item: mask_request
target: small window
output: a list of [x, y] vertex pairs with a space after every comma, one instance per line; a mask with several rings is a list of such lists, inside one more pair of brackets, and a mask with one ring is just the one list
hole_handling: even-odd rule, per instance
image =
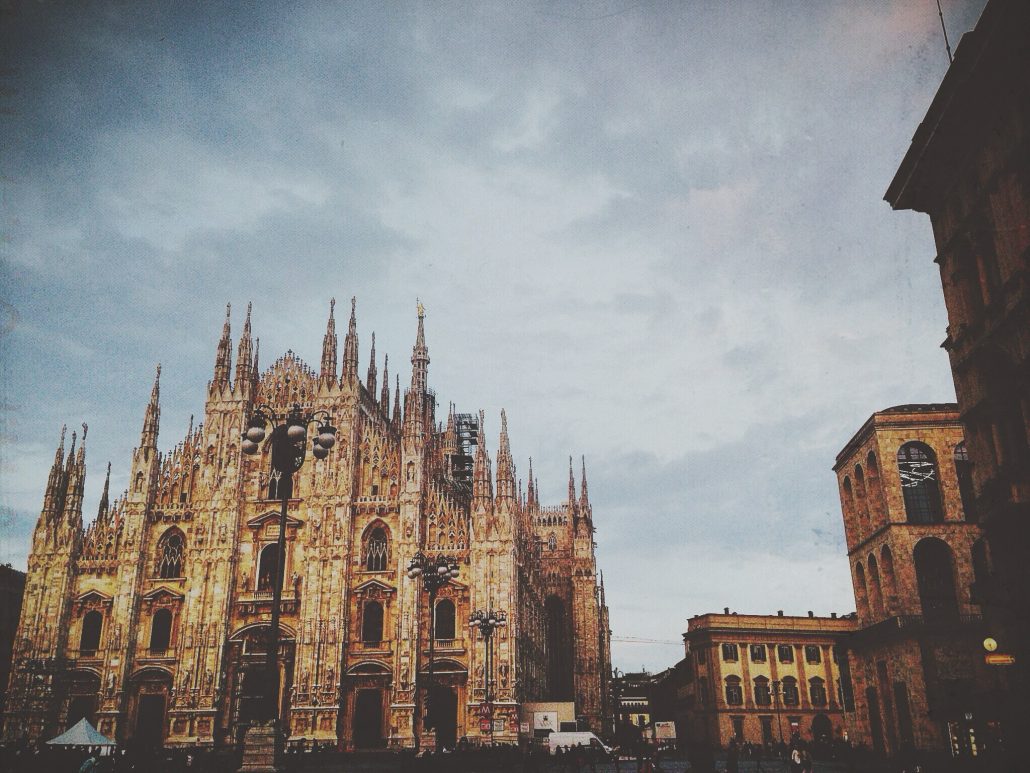
[[385, 529], [377, 526], [372, 532], [368, 539], [366, 551], [366, 559], [365, 563], [367, 571], [386, 571], [388, 560], [388, 538]]
[[780, 663], [792, 663], [794, 659], [793, 655], [794, 653], [794, 649], [792, 645], [786, 644], [782, 644], [777, 646], [777, 656]]
[[760, 706], [769, 706], [771, 703], [771, 694], [769, 680], [765, 677], [756, 677], [754, 680], [754, 693], [755, 703]]
[[80, 646], [80, 651], [83, 656], [92, 656], [99, 649], [103, 622], [103, 616], [101, 612], [95, 610], [87, 612], [83, 618], [81, 631]]
[[795, 706], [799, 704], [799, 692], [797, 682], [794, 677], [787, 677], [782, 680], [783, 700], [784, 705], [791, 706]]
[[738, 650], [738, 645], [734, 643], [722, 643], [722, 659], [727, 662], [734, 662], [739, 659]]
[[438, 640], [451, 640], [455, 638], [456, 627], [455, 626], [455, 607], [452, 601], [445, 599], [438, 602], [436, 606], [436, 615], [434, 631], [435, 638]]
[[273, 543], [268, 545], [261, 551], [259, 563], [257, 586], [257, 590], [261, 592], [272, 592], [275, 583], [278, 577], [278, 561], [279, 553], [277, 544]]
[[172, 615], [169, 609], [159, 609], [154, 614], [152, 620], [150, 642], [149, 648], [151, 653], [156, 654], [167, 652], [170, 644], [172, 620]]
[[726, 701], [728, 705], [737, 706], [743, 704], [743, 693], [740, 678], [735, 676], [726, 677], [725, 683], [726, 695]]
[[362, 616], [362, 642], [368, 644], [379, 644], [383, 639], [383, 626], [384, 614], [382, 605], [376, 601], [370, 601], [365, 603]]
[[557, 540], [555, 534], [551, 533], [548, 538], [548, 549], [551, 551], [555, 551], [557, 548]]
[[815, 677], [809, 680], [809, 693], [811, 702], [813, 706], [825, 706], [827, 703], [827, 693], [824, 680], [818, 677]]
[[766, 646], [763, 644], [751, 644], [749, 650], [750, 658], [751, 662], [762, 663], [766, 662], [767, 657], [766, 652]]
[[821, 648], [817, 645], [805, 645], [805, 656], [807, 664], [817, 664], [821, 663]]

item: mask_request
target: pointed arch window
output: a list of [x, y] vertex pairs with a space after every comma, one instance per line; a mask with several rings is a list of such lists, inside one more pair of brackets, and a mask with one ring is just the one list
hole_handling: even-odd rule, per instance
[[92, 656], [99, 649], [102, 629], [103, 625], [103, 613], [92, 609], [83, 616], [80, 641], [80, 654], [84, 656]]
[[183, 560], [185, 548], [185, 538], [182, 532], [175, 527], [165, 532], [159, 540], [157, 550], [156, 576], [162, 579], [175, 579], [183, 576]]
[[455, 607], [453, 602], [448, 599], [440, 600], [436, 605], [435, 613], [434, 634], [436, 640], [451, 640], [455, 638], [456, 627], [455, 624]]
[[551, 551], [555, 551], [557, 548], [557, 541], [556, 536], [553, 532], [548, 537], [548, 549]]
[[909, 442], [900, 448], [897, 455], [899, 471], [907, 518], [910, 523], [925, 524], [943, 522], [943, 515], [936, 458], [931, 448], [923, 443]]
[[171, 637], [172, 619], [172, 614], [170, 610], [166, 609], [158, 609], [153, 616], [151, 626], [150, 643], [149, 648], [151, 653], [164, 653], [169, 647]]
[[378, 526], [371, 531], [367, 539], [365, 551], [365, 567], [367, 571], [385, 571], [387, 567], [389, 558], [389, 541], [388, 534], [385, 528]]
[[368, 644], [377, 644], [383, 640], [384, 611], [381, 603], [377, 601], [367, 601], [363, 607], [362, 622], [362, 642]]
[[263, 548], [261, 552], [258, 569], [257, 586], [257, 590], [261, 592], [272, 592], [274, 585], [278, 578], [279, 549], [277, 544], [271, 543]]

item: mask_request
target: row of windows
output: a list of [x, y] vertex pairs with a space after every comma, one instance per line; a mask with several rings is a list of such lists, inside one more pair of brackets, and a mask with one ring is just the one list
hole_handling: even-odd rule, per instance
[[[770, 706], [774, 704], [788, 706], [799, 706], [801, 699], [799, 684], [796, 678], [788, 676], [778, 683], [772, 682], [766, 677], [760, 676], [753, 679], [753, 698], [756, 706]], [[730, 676], [725, 678], [725, 700], [728, 706], [740, 706], [744, 704], [743, 680], [736, 676]], [[809, 702], [814, 706], [826, 706], [829, 701], [825, 682], [821, 677], [814, 677], [808, 680], [808, 687]], [[702, 677], [699, 681], [699, 693], [701, 705], [707, 705], [707, 679]]]
[[[749, 644], [748, 650], [750, 662], [761, 663], [767, 662], [767, 648], [765, 644]], [[721, 647], [722, 661], [727, 662], [737, 662], [739, 658], [739, 649], [737, 643], [723, 643]], [[807, 664], [818, 664], [822, 662], [822, 654], [820, 645], [804, 645], [804, 653]], [[776, 648], [777, 659], [781, 663], [792, 663], [794, 659], [794, 646], [789, 644], [778, 644]], [[699, 656], [704, 650], [697, 650]]]
[[[366, 601], [362, 608], [361, 641], [366, 644], [378, 644], [384, 640], [384, 607], [379, 601]], [[456, 613], [454, 603], [446, 598], [436, 603], [433, 624], [433, 635], [436, 640], [452, 640], [456, 638]]]
[[[909, 523], [926, 524], [943, 522], [944, 516], [937, 459], [933, 450], [924, 443], [913, 441], [902, 445], [897, 454], [897, 466], [907, 519]], [[854, 483], [851, 476], [845, 475], [842, 482], [845, 509], [847, 516], [857, 512], [863, 520], [868, 520], [872, 511], [884, 512], [886, 508], [876, 456], [872, 450], [867, 456], [865, 471], [859, 462], [853, 469]], [[966, 519], [971, 520], [975, 517], [972, 466], [964, 441], [953, 449], [953, 460]]]
[[[102, 613], [92, 609], [84, 615], [82, 621], [79, 648], [81, 657], [92, 657], [100, 648], [104, 617]], [[173, 617], [170, 610], [163, 608], [158, 610], [152, 615], [149, 642], [149, 649], [152, 654], [162, 654], [168, 650], [171, 642]]]

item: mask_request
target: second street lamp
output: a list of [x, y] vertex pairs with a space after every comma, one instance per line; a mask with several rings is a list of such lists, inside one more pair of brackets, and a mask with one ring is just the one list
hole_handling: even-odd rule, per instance
[[493, 644], [492, 635], [497, 628], [503, 627], [507, 625], [506, 612], [502, 611], [495, 613], [492, 609], [486, 612], [479, 610], [470, 615], [469, 624], [471, 628], [478, 628], [483, 637], [485, 646], [484, 673], [484, 715], [489, 722], [489, 735], [492, 743], [493, 735], [492, 693], [491, 691], [493, 664]]
[[[428, 593], [429, 619], [429, 660], [423, 725], [425, 729], [436, 730], [433, 696], [435, 625], [435, 603], [437, 592], [451, 580], [459, 575], [459, 567], [455, 559], [445, 556], [430, 558], [420, 551], [410, 560], [406, 575], [413, 580], [421, 577], [423, 586]], [[419, 674], [416, 670], [416, 697], [419, 692]], [[420, 738], [416, 731], [416, 750], [420, 744]], [[420, 646], [416, 639], [416, 647]], [[414, 724], [417, 726], [417, 717]]]
[[308, 425], [318, 422], [318, 433], [312, 442], [312, 455], [319, 459], [325, 459], [335, 442], [336, 430], [327, 411], [305, 411], [295, 402], [287, 413], [279, 413], [266, 404], [255, 408], [248, 421], [241, 443], [241, 452], [251, 456], [258, 453], [260, 443], [265, 440], [268, 424], [273, 425], [267, 441], [271, 444], [271, 479], [275, 484], [275, 491], [280, 501], [280, 514], [275, 573], [272, 589], [271, 617], [266, 667], [265, 717], [272, 725], [275, 740], [274, 761], [279, 759], [280, 729], [279, 630], [283, 585], [285, 572], [287, 517], [288, 503], [293, 493], [293, 474], [300, 470], [305, 460]]

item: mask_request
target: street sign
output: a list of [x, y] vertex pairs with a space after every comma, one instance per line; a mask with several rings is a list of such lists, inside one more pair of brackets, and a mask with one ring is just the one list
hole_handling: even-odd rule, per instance
[[985, 655], [985, 662], [987, 665], [1006, 666], [1015, 664], [1016, 659], [1014, 655], [993, 652]]

